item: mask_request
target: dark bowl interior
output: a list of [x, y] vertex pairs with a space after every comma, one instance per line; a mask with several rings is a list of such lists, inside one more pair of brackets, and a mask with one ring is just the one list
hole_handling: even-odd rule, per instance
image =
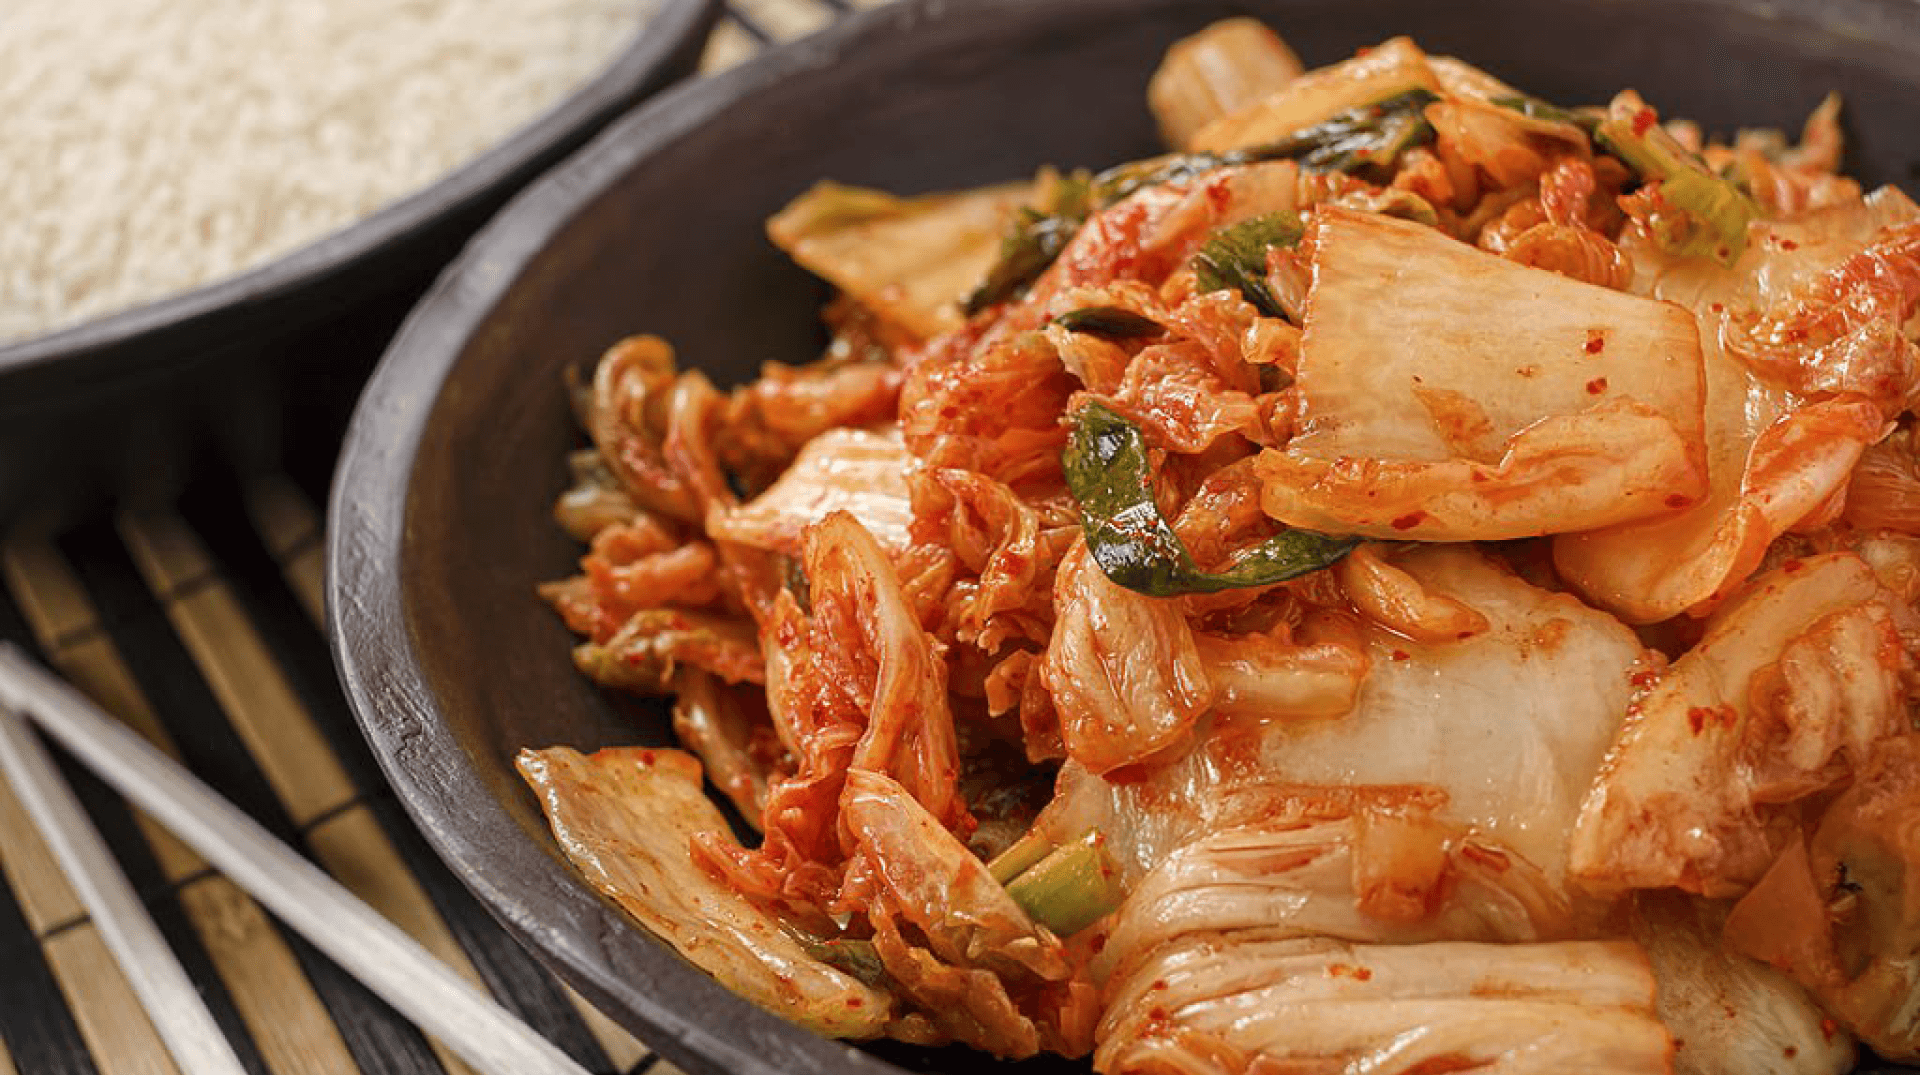
[[658, 0], [640, 29], [593, 78], [468, 163], [367, 217], [252, 270], [165, 299], [45, 335], [0, 344], [0, 526], [30, 512], [48, 525], [111, 499], [168, 497], [197, 466], [217, 460], [251, 472], [282, 465], [326, 472], [358, 389], [409, 309], [465, 242], [507, 199], [647, 96], [695, 70], [719, 0]]
[[[509, 760], [523, 746], [670, 741], [664, 707], [610, 698], [573, 672], [567, 631], [532, 595], [535, 582], [567, 573], [579, 551], [549, 520], [549, 503], [564, 484], [563, 453], [577, 444], [560, 377], [629, 332], [659, 332], [722, 384], [743, 379], [763, 360], [808, 361], [823, 341], [816, 316], [827, 292], [763, 239], [762, 219], [821, 176], [913, 193], [1026, 175], [1041, 163], [1099, 166], [1157, 150], [1143, 90], [1159, 54], [1175, 38], [1225, 14], [1254, 13], [1279, 28], [1310, 64], [1329, 62], [1397, 32], [1484, 66], [1523, 89], [1564, 104], [1596, 102], [1631, 84], [1666, 111], [1718, 129], [1796, 125], [1829, 88], [1846, 94], [1850, 170], [1869, 184], [1908, 181], [1920, 160], [1920, 131], [1909, 119], [1920, 94], [1920, 6], [1888, 0], [1756, 4], [1687, 0], [1494, 0], [1441, 4], [1417, 0], [902, 0], [714, 79], [676, 89], [611, 129], [500, 215], [415, 310], [363, 397], [335, 483], [330, 532], [331, 614], [336, 659], [357, 713], [399, 793], [442, 854], [498, 915], [569, 980], [676, 1062], [695, 1072], [875, 1072], [893, 1070], [869, 1053], [811, 1037], [736, 999], [597, 898], [559, 857]], [[881, 1047], [875, 1052], [915, 1071], [975, 1070], [976, 1053]], [[1031, 1070], [1084, 1068], [1036, 1061]]]

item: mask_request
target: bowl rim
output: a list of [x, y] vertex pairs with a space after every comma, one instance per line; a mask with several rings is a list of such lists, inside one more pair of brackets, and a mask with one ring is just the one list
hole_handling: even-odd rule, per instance
[[[645, 1045], [691, 1072], [733, 1075], [908, 1075], [906, 1070], [845, 1043], [819, 1037], [737, 996], [591, 890], [585, 880], [535, 843], [492, 797], [474, 764], [447, 731], [439, 703], [422, 677], [403, 597], [402, 564], [413, 466], [439, 398], [473, 330], [485, 321], [551, 236], [592, 203], [615, 178], [691, 134], [735, 103], [890, 36], [957, 19], [988, 23], [999, 14], [1040, 8], [1063, 22], [1091, 12], [1178, 5], [1182, 0], [1055, 0], [1029, 8], [1029, 0], [891, 0], [882, 6], [856, 10], [809, 36], [767, 49], [735, 68], [680, 84], [642, 104], [513, 198], [443, 271], [398, 331], [360, 397], [332, 479], [326, 534], [327, 622], [330, 650], [350, 707], [400, 802], [450, 869], [510, 932], [592, 1002], [642, 1034]], [[1815, 0], [1684, 0], [1686, 5], [1763, 18], [1778, 11], [1818, 20]], [[1904, 19], [1896, 0], [1843, 0], [1847, 10]], [[657, 991], [649, 993], [621, 974], [620, 965], [644, 968]]]
[[667, 86], [679, 76], [675, 62], [684, 50], [702, 43], [720, 14], [722, 0], [654, 0], [652, 9], [632, 35], [593, 76], [470, 159], [371, 213], [251, 268], [115, 312], [39, 334], [0, 343], [0, 377], [108, 356], [130, 367], [162, 366], [179, 352], [201, 351], [201, 342], [226, 343], [220, 322], [251, 312], [265, 314], [308, 289], [326, 285], [353, 289], [354, 272], [392, 245], [430, 229], [439, 218], [467, 210], [535, 161], [569, 131], [600, 128], [637, 100]]

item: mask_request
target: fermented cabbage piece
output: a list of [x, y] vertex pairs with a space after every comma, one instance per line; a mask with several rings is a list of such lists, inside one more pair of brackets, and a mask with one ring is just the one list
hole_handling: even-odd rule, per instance
[[1043, 647], [1052, 633], [1052, 579], [1062, 557], [1080, 532], [1069, 505], [1060, 503], [1033, 505], [1014, 494], [1007, 486], [983, 475], [957, 468], [923, 468], [910, 479], [915, 517], [912, 526], [921, 539], [915, 550], [948, 550], [957, 562], [960, 578], [934, 596], [943, 625], [931, 629], [942, 638], [951, 637], [987, 653], [999, 652], [1010, 639], [1023, 639]]
[[1309, 72], [1282, 85], [1277, 91], [1206, 125], [1192, 136], [1191, 150], [1216, 153], [1255, 147], [1275, 141], [1347, 111], [1380, 102], [1412, 89], [1438, 90], [1440, 83], [1427, 63], [1425, 54], [1408, 37], [1395, 37], [1346, 61]]
[[1805, 989], [1775, 969], [1723, 945], [1721, 935], [1728, 905], [1667, 890], [1636, 893], [1630, 916], [1632, 937], [1644, 948], [1658, 987], [1657, 1013], [1680, 1044], [1674, 1056], [1674, 1075], [1747, 1075], [1767, 1071], [1779, 1075], [1840, 1075], [1853, 1069], [1857, 1053], [1852, 1036], [1838, 1030]]
[[849, 773], [843, 807], [846, 824], [867, 864], [899, 912], [925, 935], [935, 953], [950, 963], [991, 968], [1016, 975], [1021, 969], [1045, 979], [1061, 979], [1068, 975], [1068, 963], [1057, 938], [1034, 922], [968, 849], [932, 817], [898, 783], [880, 774], [858, 770]]
[[1296, 642], [1284, 625], [1266, 633], [1227, 637], [1205, 634], [1196, 635], [1199, 656], [1215, 692], [1212, 711], [1226, 719], [1291, 720], [1340, 717], [1352, 710], [1368, 670], [1368, 657], [1362, 650], [1334, 641]]
[[766, 802], [774, 732], [768, 718], [763, 689], [736, 690], [720, 683], [714, 676], [695, 667], [679, 668], [670, 685], [675, 694], [671, 712], [675, 735], [698, 757], [710, 782], [726, 796], [748, 824], [758, 830]]
[[[1527, 860], [1556, 882], [1563, 875], [1568, 834], [1633, 693], [1632, 678], [1649, 667], [1638, 639], [1618, 622], [1571, 597], [1535, 588], [1470, 547], [1419, 548], [1394, 564], [1433, 597], [1454, 601], [1485, 618], [1486, 627], [1464, 640], [1420, 643], [1374, 626], [1365, 631], [1366, 672], [1355, 704], [1347, 715], [1317, 720], [1237, 719], [1204, 723], [1186, 753], [1112, 784], [1071, 763], [1062, 772], [1056, 798], [1035, 826], [1061, 843], [1092, 827], [1108, 834], [1110, 849], [1131, 880], [1151, 868], [1182, 843], [1229, 820], [1243, 800], [1275, 785], [1340, 785], [1366, 796], [1366, 785], [1417, 785], [1435, 789], [1449, 804], [1447, 813]], [[1249, 689], [1236, 679], [1256, 670], [1236, 669], [1235, 696]]]
[[1211, 702], [1213, 689], [1205, 674], [1193, 634], [1178, 600], [1141, 595], [1111, 582], [1093, 560], [1084, 542], [1076, 542], [1061, 564], [1055, 583], [1056, 626], [1038, 670], [1058, 710], [1067, 754], [1095, 772], [1106, 772], [1180, 743]]
[[1516, 852], [1555, 879], [1561, 875], [1569, 831], [1633, 690], [1632, 678], [1647, 667], [1647, 655], [1633, 633], [1571, 597], [1533, 587], [1474, 549], [1446, 547], [1415, 550], [1394, 563], [1434, 597], [1450, 599], [1485, 618], [1487, 628], [1464, 639], [1420, 643], [1379, 628], [1368, 628], [1370, 669], [1352, 713], [1334, 720], [1272, 725], [1261, 736], [1260, 765], [1270, 778], [1316, 784], [1424, 784], [1446, 790], [1450, 815]]
[[1129, 979], [1123, 1002], [1110, 1006], [1094, 1062], [1103, 1075], [1179, 1072], [1183, 1075], [1237, 1075], [1251, 1071], [1416, 1075], [1446, 1071], [1602, 1075], [1641, 1075], [1668, 1071], [1674, 1045], [1652, 1010], [1653, 985], [1643, 955], [1629, 942], [1568, 942], [1541, 944], [1433, 943], [1395, 946], [1310, 939], [1271, 939], [1256, 932], [1253, 936], [1191, 938], [1165, 947]]
[[1884, 228], [1868, 245], [1795, 294], [1758, 311], [1744, 311], [1730, 318], [1721, 335], [1726, 348], [1759, 376], [1809, 398], [1849, 393], [1874, 400], [1891, 419], [1909, 408], [1920, 385], [1920, 352], [1904, 328], [1920, 304], [1920, 224], [1906, 223]]
[[1703, 615], [1749, 578], [1773, 540], [1829, 502], [1845, 485], [1862, 450], [1885, 432], [1878, 404], [1852, 396], [1797, 402], [1778, 387], [1766, 384], [1719, 346], [1721, 325], [1730, 310], [1764, 308], [1787, 300], [1862, 247], [1883, 226], [1912, 218], [1917, 210], [1903, 194], [1885, 187], [1860, 202], [1811, 213], [1795, 221], [1758, 224], [1742, 258], [1731, 271], [1708, 258], [1673, 259], [1642, 243], [1628, 248], [1636, 263], [1636, 291], [1689, 306], [1700, 320], [1705, 370], [1705, 433], [1710, 490], [1701, 502], [1675, 515], [1555, 538], [1554, 559], [1563, 577], [1591, 600], [1634, 623], [1656, 622], [1687, 611]]
[[791, 555], [800, 555], [804, 529], [835, 511], [848, 511], [886, 549], [897, 554], [910, 544], [909, 528], [913, 521], [907, 478], [913, 462], [896, 427], [881, 431], [832, 429], [808, 441], [789, 469], [769, 488], [747, 504], [710, 510], [706, 528], [713, 537]]
[[881, 318], [923, 341], [962, 325], [960, 302], [996, 259], [1002, 238], [1019, 208], [1033, 199], [1034, 183], [1016, 182], [959, 193], [901, 198], [882, 192], [822, 181], [767, 221], [767, 235], [801, 265], [824, 277]]
[[645, 693], [663, 693], [676, 670], [684, 665], [709, 671], [732, 683], [764, 681], [765, 669], [750, 621], [700, 610], [661, 608], [634, 612], [604, 643], [584, 642], [573, 648], [575, 668], [603, 686]]
[[1188, 150], [1193, 135], [1210, 122], [1277, 91], [1303, 73], [1302, 65], [1289, 46], [1270, 28], [1255, 19], [1243, 17], [1219, 21], [1169, 47], [1148, 85], [1148, 103], [1169, 146]]
[[1738, 896], [1761, 877], [1796, 822], [1776, 807], [1836, 785], [1863, 762], [1874, 743], [1907, 727], [1914, 612], [1882, 588], [1865, 562], [1849, 553], [1794, 560], [1757, 579], [1711, 621], [1703, 640], [1668, 669], [1630, 709], [1601, 775], [1582, 807], [1571, 848], [1571, 869], [1580, 880], [1599, 889], [1678, 887], [1710, 896]]
[[1492, 100], [1520, 97], [1519, 91], [1491, 74], [1469, 63], [1452, 56], [1427, 56], [1427, 62], [1445, 95], [1457, 97], [1468, 97]]
[[727, 833], [726, 822], [702, 789], [700, 764], [682, 751], [662, 749], [610, 748], [586, 757], [567, 747], [522, 751], [516, 764], [539, 798], [558, 842], [587, 879], [635, 918], [729, 988], [765, 1008], [817, 1032], [836, 1037], [869, 1038], [882, 1034], [893, 1009], [893, 998], [814, 958], [780, 920], [697, 866], [687, 851], [695, 833]]
[[938, 821], [949, 828], [970, 831], [973, 823], [957, 787], [958, 754], [939, 644], [919, 626], [905, 600], [897, 574], [872, 536], [848, 513], [837, 511], [807, 531], [806, 567], [812, 601], [809, 655], [819, 679], [864, 717], [864, 729], [849, 761], [848, 768], [886, 774], [898, 782]]
[[1302, 405], [1294, 440], [1259, 457], [1267, 513], [1290, 525], [1328, 532], [1431, 541], [1503, 539], [1590, 528], [1671, 512], [1705, 494], [1700, 335], [1692, 315], [1678, 306], [1626, 295], [1485, 254], [1425, 226], [1323, 205], [1313, 211], [1308, 233], [1313, 269], [1296, 382]]
[[1780, 967], [1809, 988], [1835, 1017], [1884, 1057], [1908, 1064], [1920, 1058], [1920, 893], [1920, 737], [1908, 733], [1879, 743], [1851, 788], [1832, 803], [1807, 839], [1796, 837], [1760, 882], [1735, 908], [1726, 926], [1726, 939], [1735, 948]]
[[762, 820], [765, 841], [748, 851], [729, 841], [701, 841], [703, 860], [744, 890], [822, 912], [838, 891], [850, 843], [841, 814], [846, 774], [857, 769], [887, 775], [946, 827], [964, 834], [975, 825], [958, 787], [959, 757], [939, 643], [922, 630], [902, 590], [898, 574], [875, 539], [847, 512], [836, 512], [807, 530], [805, 568], [811, 600], [810, 613], [803, 615], [789, 590], [779, 592], [761, 636], [766, 655], [768, 701], [775, 731], [791, 758], [769, 781]]
[[[1568, 930], [1564, 909], [1541, 876], [1453, 826], [1439, 822], [1421, 805], [1378, 804], [1363, 797], [1343, 802], [1336, 789], [1303, 788], [1295, 798], [1275, 799], [1275, 815], [1250, 824], [1224, 828], [1177, 849], [1142, 879], [1110, 921], [1106, 942], [1091, 966], [1096, 977], [1124, 976], [1159, 947], [1187, 936], [1259, 929], [1285, 936], [1329, 936], [1351, 941], [1401, 944], [1440, 940], [1524, 942], [1558, 938]], [[1391, 830], [1387, 839], [1377, 838], [1368, 830], [1384, 824]]]
[[1290, 1071], [1662, 1071], [1671, 1046], [1652, 1013], [1653, 985], [1644, 960], [1630, 943], [1541, 944], [1567, 928], [1561, 908], [1538, 873], [1432, 816], [1417, 800], [1395, 803], [1330, 789], [1302, 789], [1261, 821], [1218, 831], [1176, 851], [1146, 876], [1113, 919], [1093, 971], [1107, 977], [1108, 1010], [1098, 1030], [1095, 1066], [1102, 1073]]

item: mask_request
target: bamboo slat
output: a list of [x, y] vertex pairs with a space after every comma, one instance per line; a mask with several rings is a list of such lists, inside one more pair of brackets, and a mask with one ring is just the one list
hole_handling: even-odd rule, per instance
[[33, 933], [38, 937], [83, 917], [84, 909], [20, 801], [4, 783], [0, 781], [0, 872], [13, 892]]
[[83, 922], [44, 940], [43, 950], [68, 1006], [102, 1075], [178, 1075], [165, 1046], [93, 925]]
[[321, 516], [304, 494], [288, 478], [270, 476], [251, 483], [245, 493], [245, 506], [255, 528], [271, 556], [280, 567], [294, 593], [313, 622], [324, 625], [324, 528]]
[[178, 896], [264, 1059], [276, 1075], [327, 1075], [355, 1070], [355, 1064], [339, 1032], [288, 945], [262, 909], [252, 899], [221, 875], [211, 875], [182, 887]]
[[135, 561], [234, 728], [239, 732], [295, 824], [301, 826], [345, 806], [357, 793], [336, 756], [300, 702], [286, 678], [194, 534], [177, 516], [161, 512], [123, 517], [119, 528]]

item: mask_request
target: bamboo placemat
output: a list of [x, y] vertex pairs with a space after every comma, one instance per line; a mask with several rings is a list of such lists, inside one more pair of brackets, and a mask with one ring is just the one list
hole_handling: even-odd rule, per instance
[[[503, 931], [435, 856], [387, 789], [335, 682], [322, 628], [322, 518], [327, 474], [312, 471], [245, 483], [210, 475], [167, 509], [98, 519], [47, 537], [14, 537], [0, 545], [0, 639], [17, 642], [188, 766], [595, 1073], [674, 1075], [674, 1070], [553, 977]], [[255, 1075], [413, 1075], [470, 1070], [266, 913], [191, 851], [64, 756], [62, 768], [246, 1065]], [[13, 795], [0, 786], [0, 1075], [176, 1075], [176, 1069], [114, 962]], [[702, 61], [706, 73], [735, 65], [770, 44], [806, 35], [852, 9], [884, 0], [729, 0]]]

